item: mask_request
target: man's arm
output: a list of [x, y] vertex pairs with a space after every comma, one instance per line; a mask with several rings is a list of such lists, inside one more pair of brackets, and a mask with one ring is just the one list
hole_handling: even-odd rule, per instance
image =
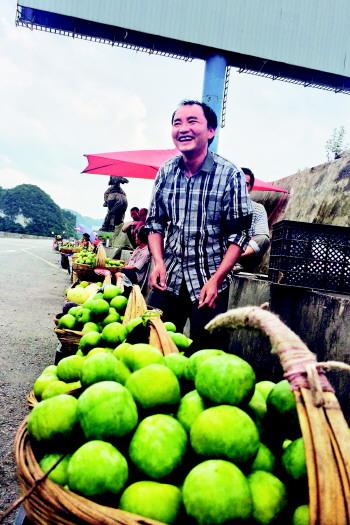
[[241, 247], [235, 244], [230, 244], [226, 253], [221, 263], [215, 273], [211, 277], [201, 290], [199, 298], [199, 308], [205, 306], [205, 305], [211, 308], [215, 306], [215, 301], [217, 297], [219, 289], [223, 281], [234, 265], [240, 256], [242, 251]]
[[154, 265], [152, 271], [150, 275], [150, 285], [155, 288], [164, 291], [166, 288], [166, 269], [163, 256], [164, 249], [163, 236], [159, 233], [150, 233], [148, 237], [148, 244], [153, 260]]

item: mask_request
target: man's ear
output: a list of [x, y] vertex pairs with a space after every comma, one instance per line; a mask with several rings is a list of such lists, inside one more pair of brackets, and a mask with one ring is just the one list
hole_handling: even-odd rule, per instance
[[216, 130], [213, 128], [209, 127], [208, 130], [208, 140], [214, 137], [215, 135]]

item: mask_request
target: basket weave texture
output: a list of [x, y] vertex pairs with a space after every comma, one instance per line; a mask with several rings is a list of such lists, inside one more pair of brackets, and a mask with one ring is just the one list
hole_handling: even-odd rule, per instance
[[83, 335], [82, 332], [66, 329], [54, 328], [54, 331], [60, 342], [63, 348], [66, 353], [73, 353], [77, 351], [79, 346], [80, 340]]
[[79, 525], [83, 524], [96, 525], [160, 525], [160, 522], [155, 521], [110, 507], [103, 506], [63, 488], [46, 478], [42, 479], [44, 474], [36, 460], [31, 446], [26, 428], [26, 420], [24, 420], [17, 432], [15, 440], [15, 452], [17, 468], [17, 476], [21, 493], [25, 494], [35, 485], [35, 489], [23, 502], [23, 506], [28, 517], [33, 524], [44, 525], [52, 524], [63, 525]]

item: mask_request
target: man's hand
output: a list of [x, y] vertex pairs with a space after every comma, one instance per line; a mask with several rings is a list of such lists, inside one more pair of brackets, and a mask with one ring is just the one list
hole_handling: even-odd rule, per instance
[[201, 290], [199, 298], [198, 309], [204, 306], [208, 306], [210, 308], [214, 308], [216, 299], [218, 295], [218, 287], [219, 289], [218, 283], [216, 279], [212, 277], [208, 281]]
[[157, 263], [159, 264], [155, 264], [153, 269], [150, 275], [150, 277], [149, 281], [152, 288], [155, 288], [162, 291], [166, 290], [166, 268], [164, 263]]

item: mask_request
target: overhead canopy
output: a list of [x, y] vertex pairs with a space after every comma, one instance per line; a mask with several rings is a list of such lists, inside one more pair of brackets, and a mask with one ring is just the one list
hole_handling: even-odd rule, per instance
[[[139, 150], [94, 154], [86, 154], [88, 165], [82, 173], [102, 174], [103, 175], [132, 178], [151, 179], [155, 179], [158, 170], [162, 164], [179, 153], [176, 149], [168, 149], [166, 150]], [[268, 191], [288, 193], [285, 189], [276, 186], [272, 183], [266, 182], [255, 178], [254, 191]]]

